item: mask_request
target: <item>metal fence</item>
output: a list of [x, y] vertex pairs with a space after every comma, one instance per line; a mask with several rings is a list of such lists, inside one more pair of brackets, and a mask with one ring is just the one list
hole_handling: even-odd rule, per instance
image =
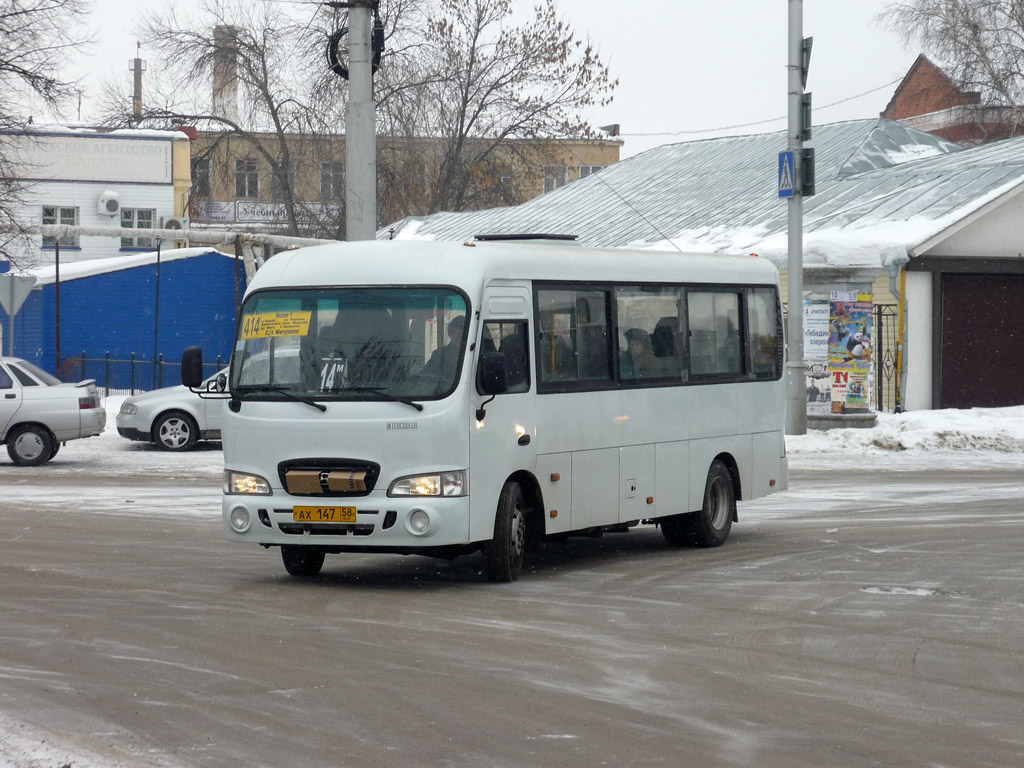
[[[112, 395], [130, 395], [145, 391], [181, 384], [181, 362], [165, 361], [162, 354], [155, 360], [141, 359], [132, 354], [126, 359], [116, 359], [111, 357], [109, 352], [102, 357], [88, 357], [84, 350], [80, 356], [65, 358], [61, 363], [58, 377], [64, 381], [79, 381], [85, 379], [95, 379], [97, 388], [103, 391], [105, 397]], [[218, 355], [216, 362], [204, 363], [204, 378], [214, 374], [228, 364]]]
[[899, 344], [898, 304], [874, 304], [874, 360], [876, 383], [875, 388], [876, 410], [890, 412], [902, 410], [898, 389], [899, 385], [899, 378], [897, 369]]

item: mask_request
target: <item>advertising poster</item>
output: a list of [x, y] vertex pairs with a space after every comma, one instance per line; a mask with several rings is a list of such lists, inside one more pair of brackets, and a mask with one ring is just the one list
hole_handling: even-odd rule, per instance
[[872, 294], [833, 291], [830, 298], [828, 348], [828, 363], [827, 368], [830, 380], [830, 410], [832, 414], [855, 413], [865, 413], [871, 410], [873, 314]]
[[829, 349], [830, 303], [828, 298], [804, 297], [804, 334], [805, 340], [804, 355], [807, 366], [807, 413], [814, 415], [831, 414], [831, 380], [828, 370]]

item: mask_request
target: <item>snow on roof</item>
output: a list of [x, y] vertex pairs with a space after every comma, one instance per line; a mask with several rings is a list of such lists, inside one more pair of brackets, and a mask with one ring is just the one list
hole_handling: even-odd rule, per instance
[[[787, 260], [787, 205], [778, 196], [778, 154], [788, 148], [785, 131], [756, 135], [720, 138], [662, 146], [642, 153], [518, 206], [465, 213], [443, 213], [407, 219], [380, 233], [385, 238], [393, 227], [395, 238], [461, 240], [480, 233], [553, 232], [578, 235], [584, 246], [678, 248], [683, 251], [756, 252], [784, 268]], [[1024, 137], [968, 149], [938, 137], [886, 120], [870, 119], [815, 126], [809, 146], [816, 148], [816, 195], [804, 200], [804, 252], [807, 266], [880, 267], [895, 258], [906, 259], [908, 252], [988, 203], [1024, 184]]]
[[[60, 266], [60, 278], [62, 283], [83, 278], [120, 271], [136, 267], [154, 265], [157, 260], [157, 251], [132, 253], [115, 257], [69, 262]], [[215, 254], [233, 259], [233, 255], [224, 253], [208, 247], [194, 247], [192, 248], [168, 249], [160, 251], [160, 262], [164, 263], [211, 254]], [[28, 269], [25, 274], [37, 277], [37, 286], [55, 283], [56, 265], [50, 264]]]
[[90, 138], [101, 138], [106, 137], [129, 138], [178, 139], [189, 139], [186, 135], [178, 131], [174, 131], [154, 129], [131, 129], [97, 130], [97, 128], [69, 126], [61, 124], [48, 124], [44, 123], [31, 126], [25, 133], [35, 133], [43, 135], [52, 134], [66, 134]]

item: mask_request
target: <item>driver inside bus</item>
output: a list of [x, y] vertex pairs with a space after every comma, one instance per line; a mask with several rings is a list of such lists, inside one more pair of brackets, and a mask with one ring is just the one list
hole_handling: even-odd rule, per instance
[[447, 331], [449, 342], [442, 347], [435, 350], [421, 371], [421, 375], [430, 378], [436, 377], [438, 381], [437, 392], [445, 392], [449, 390], [457, 377], [457, 367], [460, 354], [465, 323], [465, 315], [458, 315], [450, 321]]

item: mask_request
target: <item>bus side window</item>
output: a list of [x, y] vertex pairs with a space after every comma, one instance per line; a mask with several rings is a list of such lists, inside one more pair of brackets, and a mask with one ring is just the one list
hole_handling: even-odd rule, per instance
[[611, 339], [609, 332], [609, 311], [610, 291], [601, 288], [562, 286], [538, 288], [536, 292], [536, 338], [538, 379], [542, 392], [546, 384], [553, 384], [556, 391], [567, 384], [577, 389], [583, 386], [599, 386], [612, 380]]
[[528, 340], [527, 325], [526, 321], [502, 321], [486, 320], [483, 325], [481, 340], [481, 357], [488, 352], [495, 352], [504, 355], [508, 388], [506, 393], [519, 393], [528, 391], [530, 386]]
[[677, 286], [636, 286], [621, 286], [615, 289], [618, 338], [619, 380], [629, 387], [653, 380], [659, 383], [676, 383], [686, 379], [686, 360], [687, 340], [679, 309], [684, 306], [683, 289]]
[[778, 379], [781, 375], [781, 318], [778, 311], [778, 303], [774, 289], [757, 288], [749, 292], [747, 313], [748, 323], [748, 337], [750, 341], [750, 369], [755, 377], [765, 379]]
[[690, 356], [691, 374], [698, 376], [702, 375], [719, 376], [727, 375], [738, 376], [742, 373], [742, 340], [738, 323], [740, 294], [732, 292], [716, 292], [691, 289], [687, 295], [690, 334]]

